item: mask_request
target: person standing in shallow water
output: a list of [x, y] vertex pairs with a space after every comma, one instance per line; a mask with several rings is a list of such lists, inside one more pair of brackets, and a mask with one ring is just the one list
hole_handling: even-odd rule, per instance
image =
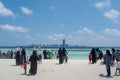
[[39, 59], [38, 54], [37, 56], [37, 51], [33, 50], [33, 53], [30, 57], [29, 62], [32, 62], [30, 64], [30, 68], [29, 72], [32, 76], [33, 75], [37, 74], [37, 62]]

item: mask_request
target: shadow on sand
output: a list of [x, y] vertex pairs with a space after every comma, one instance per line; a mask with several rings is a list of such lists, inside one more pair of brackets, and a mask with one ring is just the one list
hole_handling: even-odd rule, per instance
[[113, 78], [113, 76], [107, 76], [103, 74], [99, 74], [100, 77], [107, 78]]
[[23, 74], [19, 74], [22, 75], [29, 76], [33, 76], [35, 75], [27, 74], [21, 73]]
[[61, 65], [59, 63], [55, 63], [55, 65]]
[[18, 65], [14, 65], [16, 64], [12, 65], [10, 66], [20, 66]]

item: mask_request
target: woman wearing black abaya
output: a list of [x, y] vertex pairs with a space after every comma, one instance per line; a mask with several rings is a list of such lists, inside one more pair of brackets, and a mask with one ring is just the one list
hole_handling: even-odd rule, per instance
[[62, 57], [62, 52], [61, 48], [59, 48], [58, 53], [59, 60], [59, 64], [62, 64], [63, 62], [63, 58], [62, 60], [63, 55]]
[[38, 51], [33, 51], [33, 53], [30, 57], [29, 61], [31, 62], [30, 67], [30, 71], [29, 71], [31, 75], [35, 75], [37, 72], [37, 62], [39, 59], [39, 58], [36, 52]]
[[90, 53], [91, 55], [92, 53], [92, 62], [93, 64], [96, 63], [96, 53], [94, 48], [93, 47]]
[[15, 57], [16, 61], [16, 65], [20, 65], [20, 48], [17, 48], [16, 50]]
[[22, 62], [26, 60], [26, 51], [24, 47], [21, 52], [21, 60]]

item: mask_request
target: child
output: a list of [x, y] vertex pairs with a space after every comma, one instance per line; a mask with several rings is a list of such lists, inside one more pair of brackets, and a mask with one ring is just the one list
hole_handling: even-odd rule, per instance
[[25, 60], [22, 65], [25, 71], [25, 75], [27, 70], [27, 64], [29, 63]]
[[92, 59], [92, 55], [90, 53], [88, 57], [89, 57], [89, 61], [91, 64]]
[[116, 66], [116, 70], [115, 75], [117, 75], [117, 71], [119, 71], [119, 76], [120, 74], [120, 62], [116, 61], [115, 68]]

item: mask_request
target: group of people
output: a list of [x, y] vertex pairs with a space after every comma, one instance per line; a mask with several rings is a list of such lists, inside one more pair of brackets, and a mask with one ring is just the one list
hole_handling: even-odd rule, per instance
[[[107, 76], [111, 76], [111, 66], [115, 66], [116, 67], [116, 72], [115, 72], [115, 75], [117, 75], [117, 70], [119, 72], [119, 75], [120, 75], [120, 50], [118, 49], [116, 50], [113, 48], [111, 49], [112, 52], [110, 52], [110, 50], [108, 49], [106, 50], [106, 53], [104, 59], [105, 60], [105, 64], [106, 64]], [[112, 53], [112, 54], [111, 54]]]
[[65, 61], [66, 64], [68, 60], [68, 54], [67, 56], [68, 53], [66, 49], [64, 48], [59, 48], [58, 52], [59, 64], [61, 64]]
[[[93, 48], [92, 49], [89, 55], [89, 60], [93, 63], [97, 63], [95, 62], [99, 59], [102, 59], [103, 57], [103, 64], [107, 65], [106, 66], [107, 75], [105, 76], [110, 77], [111, 75], [111, 65], [112, 67], [115, 66], [116, 68], [115, 75], [119, 74], [118, 73], [118, 71], [120, 76], [120, 50], [117, 49], [116, 51], [113, 47], [111, 50], [107, 49], [106, 50], [105, 54], [102, 53], [101, 50]], [[98, 54], [99, 51], [99, 56], [97, 56]]]
[[[33, 75], [37, 74], [37, 61], [41, 62], [42, 60], [42, 55], [40, 55], [42, 54], [38, 55], [37, 49], [34, 48], [32, 51], [32, 55], [28, 58], [26, 55], [26, 51], [24, 47], [20, 52], [20, 48], [17, 48], [15, 52], [15, 57], [16, 65], [20, 65], [23, 66], [25, 72], [24, 73], [25, 75], [27, 70], [27, 66], [30, 62], [30, 68], [29, 72], [32, 76]], [[66, 49], [64, 48], [61, 49], [61, 47], [58, 51], [59, 64], [62, 64], [64, 61], [64, 59], [67, 64], [68, 55], [67, 57], [67, 55], [68, 53]], [[51, 52], [46, 51], [48, 50], [43, 50], [43, 58], [46, 59], [52, 59], [53, 55], [53, 53]]]
[[26, 55], [26, 51], [24, 47], [20, 52], [20, 48], [18, 47], [15, 51], [14, 53], [15, 57], [14, 57], [16, 61], [16, 65], [21, 65], [26, 59], [27, 61]]
[[31, 58], [27, 58], [26, 53], [26, 51], [24, 47], [20, 52], [20, 48], [17, 48], [15, 54], [16, 65], [20, 65], [23, 66], [25, 73], [25, 75], [27, 70], [27, 66], [30, 62], [30, 68], [29, 72], [31, 75], [35, 75], [37, 72], [37, 61], [39, 61], [39, 57], [37, 53], [37, 50], [35, 49], [33, 49], [33, 54], [29, 57]]
[[100, 60], [103, 58], [103, 52], [98, 48], [92, 48], [92, 49], [89, 55], [89, 61], [93, 63], [93, 64], [97, 62], [97, 60], [101, 59]]
[[52, 50], [45, 50], [47, 49], [43, 50], [43, 58], [46, 59], [55, 59], [56, 58], [56, 54], [52, 52], [54, 51]]
[[[106, 48], [106, 52], [103, 58], [103, 64], [107, 65], [106, 66], [107, 75], [105, 76], [110, 77], [111, 75], [111, 66], [114, 67], [112, 66], [116, 67], [115, 75], [119, 75], [120, 75], [120, 50], [117, 49], [116, 51], [113, 47], [111, 50], [107, 49]], [[119, 71], [119, 74], [118, 73]]]
[[8, 52], [4, 52], [0, 51], [0, 58], [3, 59], [13, 59], [13, 51], [11, 50], [6, 51]]

